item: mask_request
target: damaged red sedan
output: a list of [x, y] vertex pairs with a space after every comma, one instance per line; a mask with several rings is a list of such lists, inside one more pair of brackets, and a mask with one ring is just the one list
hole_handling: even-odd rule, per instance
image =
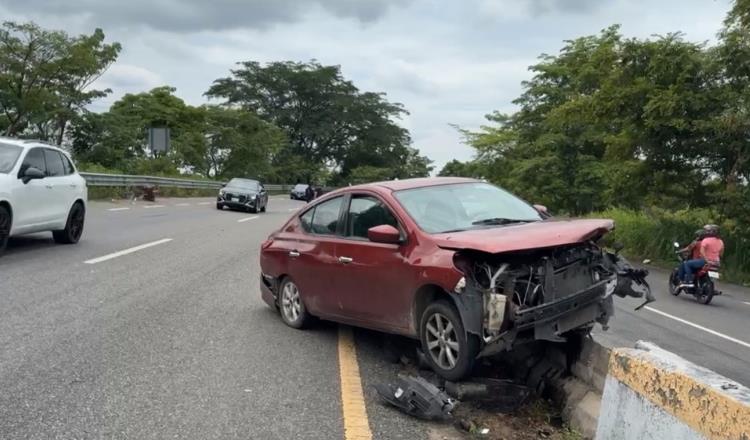
[[429, 178], [375, 183], [350, 187], [326, 195], [298, 212], [263, 243], [261, 251], [261, 294], [266, 303], [279, 310], [285, 324], [301, 329], [315, 317], [419, 339], [427, 360], [437, 373], [453, 381], [468, 375], [477, 357], [499, 354], [520, 344], [537, 340], [562, 341], [572, 332], [589, 331], [597, 322], [605, 326], [613, 312], [612, 295], [652, 298], [643, 270], [634, 269], [621, 256], [603, 249], [597, 242], [614, 227], [612, 220], [557, 220], [498, 187], [477, 180], [457, 178]]

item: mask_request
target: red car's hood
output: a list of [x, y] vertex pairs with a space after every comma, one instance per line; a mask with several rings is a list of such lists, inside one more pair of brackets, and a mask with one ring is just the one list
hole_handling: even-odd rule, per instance
[[489, 228], [446, 233], [433, 235], [433, 238], [438, 246], [449, 249], [470, 249], [490, 253], [498, 253], [559, 246], [583, 242], [602, 235], [614, 228], [614, 221], [604, 219], [587, 219], [585, 220], [551, 220]]

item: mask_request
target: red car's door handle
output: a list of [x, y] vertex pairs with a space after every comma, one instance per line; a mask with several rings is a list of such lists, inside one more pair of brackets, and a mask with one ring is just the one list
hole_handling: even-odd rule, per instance
[[348, 264], [354, 261], [353, 260], [351, 257], [349, 257], [342, 256], [338, 258], [338, 261], [343, 264]]
[[290, 251], [289, 251], [288, 255], [293, 258], [299, 257], [300, 255], [300, 253], [298, 251], [294, 250]]

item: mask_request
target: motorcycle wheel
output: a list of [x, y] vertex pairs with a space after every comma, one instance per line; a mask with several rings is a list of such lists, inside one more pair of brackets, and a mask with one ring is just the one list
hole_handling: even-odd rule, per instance
[[669, 280], [669, 293], [674, 296], [678, 296], [680, 294], [680, 290], [676, 287], [679, 285], [678, 270], [679, 269], [674, 269], [671, 274]]
[[696, 286], [697, 289], [699, 289], [696, 293], [696, 298], [698, 302], [704, 305], [710, 304], [714, 295], [714, 287], [713, 282], [709, 281], [704, 281], [700, 287]]

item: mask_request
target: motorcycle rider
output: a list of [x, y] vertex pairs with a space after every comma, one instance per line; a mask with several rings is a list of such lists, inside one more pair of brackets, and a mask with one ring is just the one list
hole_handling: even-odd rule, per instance
[[719, 235], [719, 229], [717, 225], [704, 225], [702, 238], [699, 242], [696, 240], [685, 249], [690, 250], [691, 254], [690, 259], [683, 262], [679, 269], [678, 275], [681, 281], [679, 288], [693, 287], [693, 274], [707, 264], [718, 267], [720, 263], [720, 259], [723, 254], [724, 248], [724, 244]]
[[695, 231], [695, 237], [693, 241], [689, 245], [684, 248], [676, 252], [687, 255], [688, 257], [687, 259], [700, 259], [700, 244], [702, 240], [705, 236], [705, 230], [704, 228]]

